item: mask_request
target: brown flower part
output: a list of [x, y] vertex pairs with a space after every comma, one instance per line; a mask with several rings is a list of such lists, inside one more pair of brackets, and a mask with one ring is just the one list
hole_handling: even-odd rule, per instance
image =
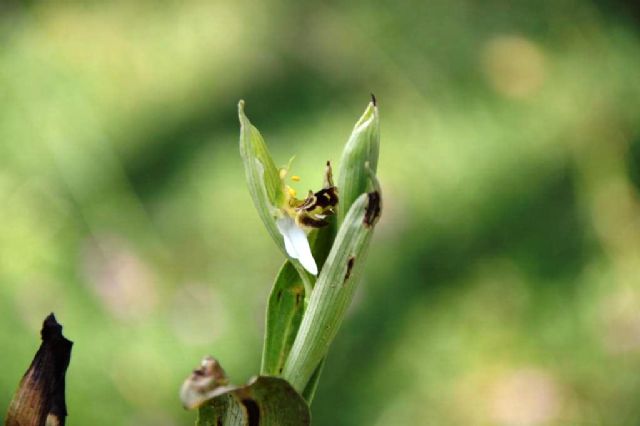
[[19, 387], [10, 405], [4, 426], [64, 426], [67, 414], [65, 399], [65, 376], [70, 360], [71, 351], [73, 343], [62, 335], [62, 327], [56, 320], [52, 312], [44, 321], [41, 333], [42, 343], [35, 356], [29, 368], [21, 380]]
[[208, 356], [203, 359], [199, 368], [193, 371], [191, 375], [184, 382], [180, 392], [181, 399], [185, 408], [192, 409], [199, 406], [216, 395], [227, 390], [228, 380], [225, 372], [220, 365], [217, 360], [210, 356]]
[[331, 164], [328, 160], [325, 176], [323, 189], [315, 193], [310, 190], [308, 196], [299, 204], [295, 208], [296, 214], [296, 223], [301, 226], [316, 228], [327, 226], [329, 223], [327, 219], [328, 216], [335, 214], [335, 208], [339, 201], [337, 187], [333, 184]]

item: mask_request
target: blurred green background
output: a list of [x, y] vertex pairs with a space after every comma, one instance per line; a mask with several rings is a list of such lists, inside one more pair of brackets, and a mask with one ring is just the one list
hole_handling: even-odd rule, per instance
[[177, 394], [182, 381], [206, 353], [216, 356], [236, 384], [258, 372], [266, 298], [282, 258], [262, 227], [247, 192], [238, 151], [237, 100], [244, 97], [248, 113], [283, 166], [293, 154], [301, 192], [320, 185], [324, 161], [337, 159], [372, 90], [380, 101], [382, 139], [380, 168], [385, 208], [356, 301], [330, 353], [313, 408], [314, 425], [638, 425], [640, 419], [640, 8], [633, 1], [533, 0], [334, 1], [120, 1], [114, 2], [2, 1], [0, 9], [0, 417], [37, 348], [41, 321], [53, 310], [75, 344], [66, 383], [70, 425], [191, 425], [196, 414], [182, 410]]

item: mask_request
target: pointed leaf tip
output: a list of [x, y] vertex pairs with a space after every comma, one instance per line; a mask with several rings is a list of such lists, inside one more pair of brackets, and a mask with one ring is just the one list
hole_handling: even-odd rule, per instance
[[241, 99], [238, 103], [238, 114], [241, 125], [245, 123], [242, 122], [248, 119], [247, 118], [244, 111], [245, 101]]
[[379, 117], [374, 96], [371, 102], [369, 102], [366, 109], [355, 125], [352, 133], [344, 149], [341, 159], [337, 182], [341, 197], [340, 204], [338, 208], [338, 223], [342, 223], [353, 202], [369, 187], [369, 176], [370, 172], [366, 170], [364, 165], [368, 162], [370, 171], [376, 173], [379, 153]]

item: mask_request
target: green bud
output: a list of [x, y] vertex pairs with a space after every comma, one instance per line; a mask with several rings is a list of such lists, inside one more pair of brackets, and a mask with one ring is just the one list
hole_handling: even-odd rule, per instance
[[342, 223], [353, 202], [362, 194], [369, 189], [369, 173], [365, 168], [365, 163], [369, 164], [370, 169], [375, 175], [377, 168], [380, 139], [378, 110], [374, 96], [372, 100], [363, 114], [357, 122], [342, 154], [337, 182], [340, 199], [338, 207], [338, 224]]

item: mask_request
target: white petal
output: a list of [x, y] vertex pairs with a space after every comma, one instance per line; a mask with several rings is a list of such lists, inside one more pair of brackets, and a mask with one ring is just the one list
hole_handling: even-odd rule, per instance
[[284, 236], [285, 248], [290, 257], [299, 260], [303, 267], [313, 275], [317, 275], [318, 271], [317, 266], [311, 252], [310, 246], [308, 242], [306, 234], [303, 229], [299, 228], [295, 223], [293, 219], [287, 216], [277, 219], [276, 224], [281, 234]]
[[276, 224], [278, 229], [283, 236], [286, 250], [290, 257], [297, 259], [298, 255], [296, 249], [291, 240], [292, 228], [296, 227], [295, 222], [291, 218], [287, 217], [283, 217], [276, 220]]
[[298, 254], [298, 258], [304, 268], [308, 270], [311, 274], [316, 275], [318, 274], [317, 266], [311, 252], [310, 246], [308, 242], [306, 234], [303, 230], [296, 226], [295, 225], [295, 230], [290, 234], [291, 240]]

